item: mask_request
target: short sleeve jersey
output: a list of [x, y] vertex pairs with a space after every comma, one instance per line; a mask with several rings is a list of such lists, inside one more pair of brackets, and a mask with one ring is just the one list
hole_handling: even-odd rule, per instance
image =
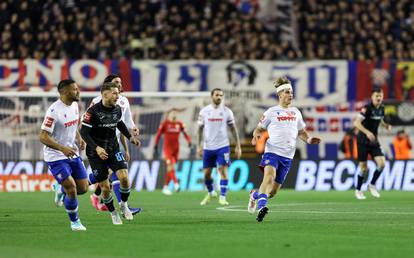
[[[69, 106], [65, 104], [59, 99], [52, 104], [48, 109], [44, 118], [44, 120], [41, 126], [41, 129], [48, 132], [59, 144], [77, 149], [77, 155], [79, 155], [79, 151], [76, 142], [76, 135], [80, 119], [79, 114], [79, 107], [77, 102], [74, 102]], [[67, 158], [62, 152], [52, 148], [44, 146], [44, 161], [49, 162], [60, 160], [67, 159]]]
[[292, 159], [295, 153], [298, 133], [298, 131], [304, 129], [306, 126], [301, 113], [296, 107], [283, 108], [279, 105], [270, 108], [266, 111], [264, 113], [258, 125], [260, 127], [267, 130], [269, 135], [269, 138], [266, 143], [265, 148], [265, 153], [268, 152], [274, 153], [280, 156]]
[[[384, 118], [384, 105], [380, 105], [377, 109], [372, 103], [372, 102], [363, 107], [359, 115], [359, 116], [362, 120], [362, 125], [376, 136], [378, 135], [378, 128], [381, 122]], [[359, 137], [366, 137], [365, 133], [359, 132]]]
[[201, 109], [199, 114], [198, 121], [198, 125], [203, 127], [203, 148], [207, 150], [216, 150], [225, 146], [229, 146], [229, 141], [227, 129], [228, 126], [235, 124], [234, 116], [232, 111], [228, 107], [221, 105], [216, 108], [211, 104]]

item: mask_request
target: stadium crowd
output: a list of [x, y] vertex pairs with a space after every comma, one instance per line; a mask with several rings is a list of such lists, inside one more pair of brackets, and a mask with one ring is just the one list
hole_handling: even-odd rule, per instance
[[114, 1], [54, 0], [5, 0], [0, 3], [0, 59], [25, 58], [29, 57], [38, 59], [51, 58], [133, 58], [137, 59], [144, 58], [169, 60], [176, 59], [285, 59], [307, 58], [334, 59], [340, 58], [361, 60], [377, 58], [414, 59], [414, 44], [412, 40], [414, 33], [414, 2], [407, 0], [342, 0], [338, 1], [320, 0], [294, 0], [294, 15], [298, 30], [296, 43], [281, 40], [279, 31], [269, 31], [253, 14], [238, 9], [232, 0], [211, 0], [118, 0]]

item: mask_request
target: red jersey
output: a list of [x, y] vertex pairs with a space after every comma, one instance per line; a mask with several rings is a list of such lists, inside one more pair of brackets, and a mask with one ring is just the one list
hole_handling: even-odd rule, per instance
[[162, 133], [164, 136], [164, 141], [163, 148], [164, 152], [178, 151], [179, 147], [179, 136], [182, 131], [185, 137], [185, 138], [189, 144], [191, 143], [191, 139], [187, 132], [186, 132], [184, 124], [180, 121], [176, 120], [177, 121], [166, 120], [161, 123], [161, 124], [157, 132], [155, 141], [155, 145], [158, 145]]

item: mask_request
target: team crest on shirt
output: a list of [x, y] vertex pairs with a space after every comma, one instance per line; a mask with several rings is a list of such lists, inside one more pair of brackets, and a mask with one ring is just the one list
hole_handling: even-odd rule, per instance
[[286, 111], [287, 115], [291, 116], [295, 116], [295, 112], [293, 111]]
[[266, 165], [270, 163], [270, 160], [266, 159], [268, 160], [265, 160], [265, 163]]
[[113, 119], [114, 121], [117, 117], [117, 114], [113, 114]]

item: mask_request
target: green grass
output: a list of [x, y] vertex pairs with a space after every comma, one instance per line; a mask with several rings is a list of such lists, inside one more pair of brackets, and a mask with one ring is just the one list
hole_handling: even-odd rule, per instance
[[283, 190], [277, 198], [269, 201], [270, 212], [263, 223], [257, 223], [254, 216], [250, 215], [245, 211], [247, 199], [247, 192], [230, 192], [228, 199], [232, 205], [226, 210], [218, 210], [219, 206], [216, 201], [205, 207], [198, 205], [205, 193], [192, 193], [184, 192], [168, 197], [164, 196], [159, 192], [134, 192], [130, 202], [132, 206], [141, 206], [145, 210], [131, 222], [126, 222], [121, 226], [113, 226], [108, 213], [97, 212], [90, 206], [88, 194], [80, 197], [80, 217], [87, 228], [87, 232], [71, 232], [65, 209], [53, 207], [53, 193], [0, 193], [0, 258], [10, 258], [31, 257], [47, 258], [142, 257], [215, 257], [284, 257], [365, 257], [410, 257], [414, 251], [414, 192], [382, 192], [382, 199], [374, 199], [367, 195], [368, 199], [364, 201], [355, 200], [352, 192], [298, 192]]

